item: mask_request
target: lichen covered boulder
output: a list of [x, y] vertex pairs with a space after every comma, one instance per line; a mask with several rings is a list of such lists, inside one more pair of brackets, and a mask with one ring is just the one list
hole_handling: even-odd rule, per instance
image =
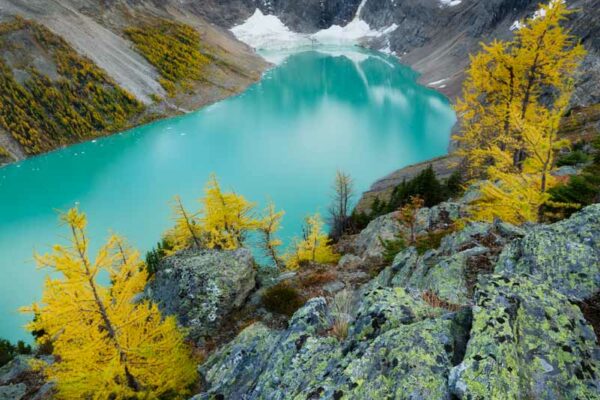
[[417, 296], [400, 288], [375, 288], [364, 296], [347, 337], [337, 337], [330, 333], [334, 318], [324, 298], [312, 299], [292, 317], [286, 330], [280, 331], [271, 330], [258, 323], [247, 328], [233, 341], [216, 352], [199, 369], [206, 383], [205, 392], [196, 396], [195, 400], [220, 398], [269, 399], [370, 399], [388, 398], [422, 400], [435, 399], [446, 400], [450, 398], [447, 382], [452, 362], [466, 332], [456, 329], [458, 313], [432, 307]]
[[[382, 242], [395, 239], [400, 235], [406, 236], [409, 232], [399, 222], [397, 218], [397, 213], [393, 212], [379, 217], [370, 222], [368, 226], [359, 234], [355, 238], [351, 246], [351, 250], [354, 255], [360, 257], [365, 263], [374, 264], [381, 264], [383, 261], [383, 255], [385, 250]], [[448, 229], [454, 222], [464, 216], [465, 206], [459, 203], [445, 202], [430, 208], [423, 208], [418, 211], [416, 218], [416, 234], [421, 235], [431, 231]]]
[[510, 225], [497, 222], [493, 224], [479, 223], [470, 223], [462, 230], [449, 234], [443, 238], [438, 249], [427, 251], [424, 255], [419, 255], [414, 247], [408, 248], [397, 255], [388, 271], [383, 271], [382, 276], [387, 276], [392, 286], [406, 288], [434, 294], [440, 299], [448, 303], [458, 305], [464, 305], [469, 303], [472, 295], [472, 290], [479, 276], [491, 273], [498, 259], [498, 255], [507, 243], [524, 235], [524, 231]]
[[521, 239], [513, 242], [504, 249], [495, 270], [498, 273], [519, 275], [524, 274], [539, 282], [549, 282], [552, 288], [565, 295], [570, 299], [580, 301], [589, 298], [600, 290], [600, 203], [588, 207], [566, 220], [550, 225], [540, 225], [533, 228]]
[[473, 311], [473, 323], [464, 360], [452, 372], [449, 383], [453, 393], [463, 399], [596, 399], [600, 398], [600, 351], [593, 330], [586, 322], [577, 306], [570, 303], [567, 297], [553, 290], [551, 286], [534, 282], [525, 276], [514, 276], [492, 275], [477, 289]]
[[161, 262], [154, 278], [147, 289], [148, 294], [159, 306], [164, 314], [175, 315], [182, 326], [189, 328], [189, 337], [198, 342], [215, 332], [231, 311], [241, 306], [256, 285], [256, 271], [253, 258], [250, 251], [245, 248], [233, 251], [205, 250], [187, 250], [166, 258]]

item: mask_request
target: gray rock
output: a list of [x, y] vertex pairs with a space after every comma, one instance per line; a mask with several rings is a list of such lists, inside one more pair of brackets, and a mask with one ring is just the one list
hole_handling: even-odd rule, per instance
[[344, 254], [338, 263], [338, 264], [341, 268], [348, 269], [354, 269], [361, 265], [363, 260], [359, 257], [355, 255], [351, 254]]
[[[370, 222], [368, 226], [359, 234], [354, 238], [354, 242], [352, 246], [352, 253], [361, 258], [363, 263], [372, 264], [381, 264], [383, 261], [383, 256], [385, 249], [382, 242], [392, 240], [409, 235], [407, 228], [403, 227], [397, 219], [397, 213], [395, 212], [381, 216]], [[464, 216], [465, 205], [452, 202], [444, 202], [431, 208], [423, 208], [418, 211], [415, 230], [417, 235], [422, 235], [432, 231], [446, 229], [450, 227], [455, 221]]]
[[558, 177], [562, 177], [574, 175], [578, 174], [579, 170], [579, 169], [573, 166], [563, 166], [558, 168], [551, 173], [552, 175]]
[[477, 290], [473, 324], [464, 360], [451, 371], [449, 382], [452, 392], [462, 399], [490, 399], [494, 398], [513, 399], [598, 399], [600, 392], [600, 352], [594, 332], [584, 319], [578, 307], [570, 303], [567, 298], [548, 285], [534, 282], [525, 276], [511, 277], [493, 275]]
[[19, 400], [23, 399], [25, 395], [27, 390], [27, 386], [23, 383], [19, 383], [17, 384], [4, 386], [0, 386], [0, 400]]
[[242, 305], [256, 285], [256, 272], [251, 252], [245, 248], [234, 251], [202, 250], [191, 250], [178, 253], [163, 260], [147, 290], [150, 297], [157, 302], [164, 313], [176, 315], [180, 324], [189, 328], [189, 335], [194, 340], [201, 340], [215, 332], [230, 312]]
[[572, 300], [583, 300], [590, 297], [600, 290], [600, 203], [588, 207], [566, 220], [547, 226], [542, 225], [531, 228], [524, 238], [514, 241], [503, 250], [495, 270], [497, 273], [510, 274], [526, 274], [534, 280], [548, 284], [555, 290], [565, 295]]
[[[350, 316], [347, 337], [336, 337], [331, 334], [335, 318], [322, 298], [311, 300], [293, 316], [287, 329], [276, 331], [259, 324], [249, 327], [233, 341], [213, 354], [199, 369], [206, 382], [205, 391], [194, 399], [232, 398], [249, 399], [434, 399], [449, 400], [455, 396], [461, 399], [597, 399], [600, 391], [600, 351], [595, 335], [578, 308], [561, 291], [594, 289], [582, 279], [573, 279], [571, 288], [558, 288], [559, 279], [545, 271], [557, 266], [543, 264], [549, 260], [568, 261], [562, 251], [552, 250], [550, 245], [537, 249], [532, 238], [541, 235], [541, 243], [557, 243], [560, 250], [562, 241], [587, 243], [587, 253], [594, 254], [598, 248], [600, 205], [585, 209], [566, 221], [549, 226], [516, 227], [498, 221], [492, 224], [469, 224], [461, 231], [448, 235], [437, 249], [420, 256], [413, 247], [397, 255], [392, 265], [356, 292], [356, 304]], [[492, 271], [503, 248], [503, 261], [511, 260], [512, 269], [498, 275]], [[473, 304], [470, 293], [474, 289], [474, 305], [459, 308], [443, 303]], [[432, 290], [442, 301], [438, 303], [423, 294]], [[578, 251], [572, 256], [590, 262], [590, 257]], [[584, 272], [591, 267], [582, 262], [572, 264]]]
[[343, 282], [338, 281], [334, 281], [328, 283], [323, 286], [323, 290], [327, 293], [330, 294], [334, 294], [344, 289], [345, 285]]
[[4, 385], [13, 380], [25, 372], [30, 370], [29, 362], [34, 358], [31, 356], [21, 355], [17, 355], [15, 358], [5, 365], [0, 368], [0, 385]]

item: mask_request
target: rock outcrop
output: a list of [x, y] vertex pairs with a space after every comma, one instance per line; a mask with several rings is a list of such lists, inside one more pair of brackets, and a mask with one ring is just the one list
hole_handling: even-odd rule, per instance
[[[575, 301], [589, 298], [600, 290], [598, 252], [600, 204], [586, 208], [565, 221], [553, 225], [518, 228], [499, 222], [492, 224], [470, 224], [445, 238], [439, 248], [420, 255], [412, 247], [398, 254], [392, 266], [355, 292], [347, 335], [335, 335], [336, 313], [324, 298], [313, 298], [292, 317], [286, 330], [272, 330], [259, 323], [249, 326], [237, 338], [214, 353], [199, 369], [205, 381], [204, 392], [193, 398], [198, 400], [218, 398], [268, 399], [452, 399], [600, 399], [600, 349], [598, 339]], [[372, 229], [370, 235], [379, 235]]]
[[[360, 258], [364, 263], [377, 264], [383, 262], [384, 242], [390, 240], [397, 239], [398, 235], [405, 237], [408, 233], [406, 229], [400, 223], [397, 219], [397, 213], [391, 213], [379, 217], [370, 222], [368, 226], [349, 243], [345, 245], [345, 250], [355, 256]], [[431, 231], [447, 229], [456, 221], [464, 215], [465, 208], [463, 203], [449, 202], [445, 202], [430, 208], [421, 208], [417, 214], [415, 233], [421, 235]]]
[[[18, 355], [14, 359], [4, 366], [0, 367], [0, 400], [42, 400], [51, 399], [54, 386], [53, 382], [45, 382], [41, 372], [32, 370], [30, 363], [34, 358], [33, 356]], [[47, 356], [41, 356], [45, 362], [51, 363], [53, 359]]]
[[256, 270], [251, 252], [245, 248], [233, 251], [205, 250], [191, 250], [180, 252], [166, 258], [161, 262], [157, 271], [147, 290], [147, 294], [158, 303], [164, 314], [176, 315], [180, 324], [189, 329], [189, 337], [198, 342], [215, 333], [231, 312], [243, 305], [245, 301], [256, 285]]

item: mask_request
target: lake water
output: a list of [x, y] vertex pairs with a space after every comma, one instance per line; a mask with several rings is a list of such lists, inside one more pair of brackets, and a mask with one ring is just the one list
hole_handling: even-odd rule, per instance
[[67, 232], [57, 224], [57, 210], [66, 210], [76, 204], [89, 216], [89, 232], [94, 248], [104, 241], [111, 230], [127, 237], [132, 244], [143, 252], [152, 247], [171, 223], [169, 204], [174, 195], [180, 194], [188, 208], [196, 208], [206, 180], [212, 172], [216, 173], [225, 189], [232, 189], [262, 206], [269, 198], [285, 211], [282, 236], [286, 240], [298, 232], [304, 215], [318, 211], [326, 214], [331, 184], [337, 168], [352, 174], [358, 192], [364, 191], [378, 178], [398, 168], [446, 153], [451, 128], [456, 117], [444, 97], [415, 83], [417, 74], [386, 55], [352, 50], [327, 49], [294, 54], [265, 74], [263, 79], [240, 95], [187, 115], [150, 124], [120, 134], [67, 148], [0, 169], [0, 337], [13, 340], [29, 338], [22, 327], [30, 316], [18, 314], [17, 309], [40, 297], [45, 272], [36, 270], [32, 257], [33, 251], [46, 252], [52, 244], [63, 241]]

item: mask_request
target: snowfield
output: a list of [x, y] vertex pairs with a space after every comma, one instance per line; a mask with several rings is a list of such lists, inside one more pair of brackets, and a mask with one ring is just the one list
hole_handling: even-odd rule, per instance
[[258, 50], [279, 50], [294, 49], [316, 45], [338, 45], [345, 46], [358, 44], [362, 39], [380, 37], [391, 33], [399, 27], [395, 24], [381, 30], [374, 30], [364, 21], [357, 16], [351, 22], [344, 26], [334, 25], [328, 28], [312, 34], [303, 34], [291, 31], [277, 16], [264, 14], [257, 8], [255, 13], [243, 23], [231, 29], [232, 33], [241, 41]]

